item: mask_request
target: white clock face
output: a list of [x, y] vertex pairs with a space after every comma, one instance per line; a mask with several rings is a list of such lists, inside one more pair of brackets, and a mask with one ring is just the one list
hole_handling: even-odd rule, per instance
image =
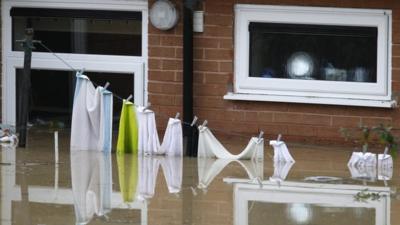
[[178, 17], [177, 12], [174, 6], [170, 1], [166, 0], [157, 0], [152, 6], [150, 10], [150, 20], [152, 24], [152, 25], [161, 30], [166, 30], [170, 29], [175, 26], [178, 20]]

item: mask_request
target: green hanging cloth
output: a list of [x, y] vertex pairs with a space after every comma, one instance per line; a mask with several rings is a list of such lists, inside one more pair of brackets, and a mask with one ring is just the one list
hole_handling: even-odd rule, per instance
[[124, 100], [119, 124], [119, 131], [117, 145], [117, 153], [129, 153], [138, 154], [138, 128], [135, 109], [134, 104], [131, 102]]
[[122, 195], [123, 200], [125, 203], [132, 202], [135, 200], [135, 196], [138, 183], [138, 156], [133, 154], [117, 154], [118, 173], [119, 179], [120, 191]]

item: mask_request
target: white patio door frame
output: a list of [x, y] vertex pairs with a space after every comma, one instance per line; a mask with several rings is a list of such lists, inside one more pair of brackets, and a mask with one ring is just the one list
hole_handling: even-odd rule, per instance
[[[142, 12], [142, 56], [136, 56], [100, 55], [88, 54], [57, 53], [57, 55], [65, 60], [73, 67], [77, 69], [84, 69], [88, 72], [97, 72], [120, 73], [134, 76], [134, 100], [136, 104], [144, 104], [147, 100], [147, 68], [148, 50], [147, 40], [148, 32], [147, 28], [148, 24], [148, 3], [144, 0], [133, 0], [129, 1], [115, 0], [16, 0], [2, 0], [2, 22], [3, 27], [2, 38], [2, 61], [3, 65], [2, 70], [2, 123], [13, 125], [16, 123], [16, 69], [23, 68], [24, 52], [12, 51], [12, 19], [10, 15], [10, 8], [15, 7], [48, 8], [63, 9], [79, 9], [96, 10], [125, 11], [138, 11]], [[50, 53], [40, 52], [33, 52], [31, 67], [33, 69], [71, 71], [71, 69], [60, 60]]]

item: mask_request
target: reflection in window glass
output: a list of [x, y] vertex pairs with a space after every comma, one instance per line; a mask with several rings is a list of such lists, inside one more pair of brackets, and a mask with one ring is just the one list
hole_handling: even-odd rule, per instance
[[248, 201], [248, 225], [278, 225], [299, 224], [297, 225], [306, 224], [341, 224], [364, 225], [375, 225], [375, 209], [371, 208], [355, 207], [336, 207], [327, 205], [296, 203], [276, 203], [253, 201]]
[[[93, 11], [95, 10], [75, 10], [45, 9], [17, 8], [13, 8], [11, 11], [13, 30], [13, 51], [19, 51], [23, 50], [19, 44], [15, 44], [15, 40], [20, 40], [24, 38], [24, 33], [26, 28], [34, 28], [34, 39], [41, 41], [52, 50], [59, 53], [97, 54], [108, 55], [141, 56], [142, 34], [142, 16], [141, 12]], [[46, 50], [38, 45], [35, 51], [46, 52]]]
[[297, 79], [338, 81], [365, 82], [376, 82], [377, 60], [377, 27], [371, 27], [337, 26], [270, 23], [263, 23], [251, 22], [249, 26], [250, 36], [250, 77]]
[[[75, 83], [75, 72], [50, 70], [40, 70], [36, 69], [31, 71], [31, 86], [29, 118], [34, 123], [42, 121], [60, 121], [64, 123], [66, 127], [70, 126]], [[103, 86], [107, 81], [111, 84], [107, 89], [123, 97], [126, 97], [134, 93], [134, 75], [132, 74], [104, 73], [92, 72], [84, 72], [94, 83]], [[114, 122], [117, 123], [119, 119], [120, 112], [122, 107], [122, 102], [114, 97], [113, 110]], [[17, 69], [16, 73], [17, 77], [16, 84], [16, 99], [18, 100], [19, 92], [20, 78], [23, 73], [23, 69]], [[18, 115], [18, 101], [17, 103], [16, 115]]]

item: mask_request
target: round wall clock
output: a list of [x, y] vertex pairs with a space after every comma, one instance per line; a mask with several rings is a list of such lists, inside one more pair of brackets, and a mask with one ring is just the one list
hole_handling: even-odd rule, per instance
[[168, 30], [174, 27], [178, 21], [178, 13], [173, 3], [172, 3], [168, 0], [158, 0], [151, 6], [150, 11], [150, 21], [152, 25], [158, 29], [163, 30]]

